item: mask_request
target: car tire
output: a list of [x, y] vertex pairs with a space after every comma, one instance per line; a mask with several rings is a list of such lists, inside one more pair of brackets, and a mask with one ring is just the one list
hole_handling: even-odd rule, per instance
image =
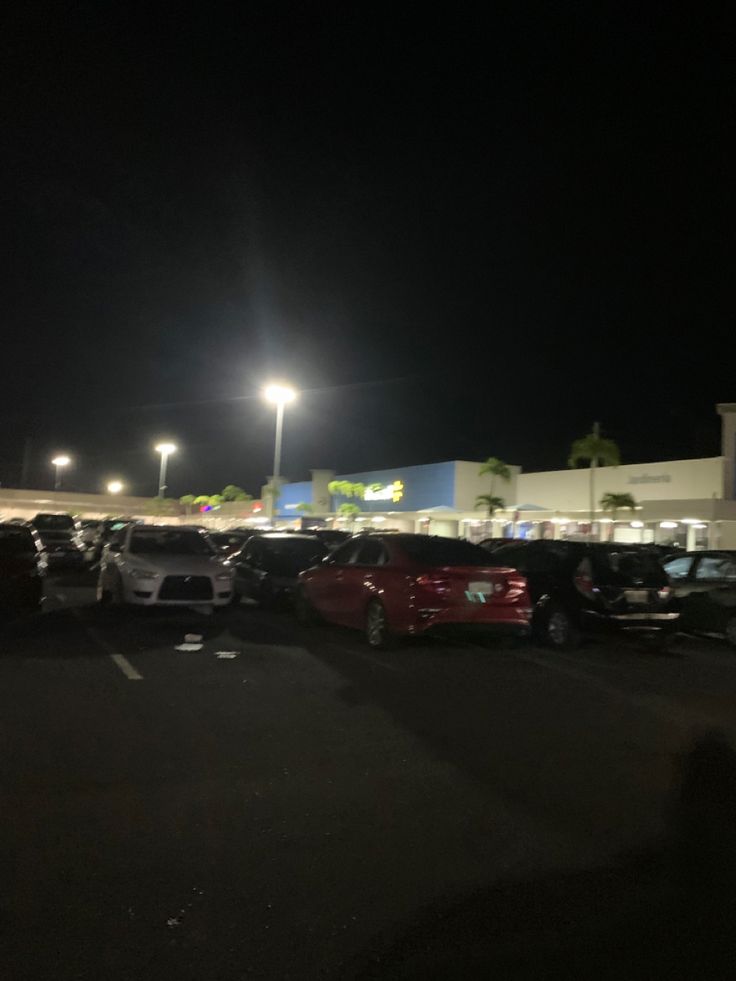
[[736, 615], [733, 615], [728, 621], [726, 625], [725, 634], [726, 640], [732, 647], [736, 648]]
[[393, 638], [388, 625], [385, 609], [380, 601], [372, 600], [368, 605], [366, 612], [366, 619], [365, 634], [369, 646], [376, 650], [387, 650], [393, 645]]
[[558, 650], [568, 650], [576, 648], [580, 642], [580, 631], [566, 610], [560, 604], [551, 604], [545, 612], [540, 627], [541, 638], [548, 647]]
[[320, 618], [315, 608], [306, 595], [303, 589], [299, 589], [295, 594], [294, 599], [294, 610], [296, 618], [299, 624], [303, 626], [311, 626], [317, 624]]

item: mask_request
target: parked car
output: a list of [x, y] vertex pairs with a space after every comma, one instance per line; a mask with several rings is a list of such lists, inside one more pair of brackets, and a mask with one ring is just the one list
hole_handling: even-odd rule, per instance
[[91, 519], [81, 519], [78, 523], [77, 539], [79, 546], [83, 549], [93, 549], [101, 524], [101, 520]]
[[251, 536], [248, 532], [233, 530], [224, 532], [212, 531], [208, 533], [211, 541], [219, 553], [225, 558], [230, 556], [241, 550], [243, 546]]
[[713, 551], [691, 552], [671, 557], [663, 563], [681, 610], [679, 625], [682, 630], [724, 636], [730, 644], [736, 647], [736, 551]]
[[45, 567], [45, 560], [37, 534], [29, 527], [9, 522], [0, 524], [0, 615], [5, 618], [39, 611], [42, 605], [43, 593], [42, 575]]
[[233, 588], [233, 570], [225, 565], [203, 531], [177, 526], [152, 526], [129, 524], [116, 535], [103, 550], [96, 597], [100, 603], [132, 604], [142, 606], [194, 606], [221, 607], [231, 603]]
[[314, 536], [324, 544], [331, 550], [336, 548], [351, 537], [350, 533], [337, 529], [315, 529], [307, 532], [309, 534]]
[[514, 567], [526, 577], [534, 609], [532, 623], [534, 633], [552, 647], [566, 648], [575, 646], [583, 633], [612, 629], [625, 630], [664, 639], [675, 626], [679, 615], [674, 605], [668, 578], [655, 553], [650, 549], [623, 544], [536, 540], [506, 545], [497, 549], [489, 557], [491, 563]]
[[502, 546], [514, 543], [521, 543], [526, 541], [525, 539], [515, 538], [486, 538], [479, 542], [479, 545], [489, 551], [494, 551]]
[[96, 562], [100, 560], [104, 547], [129, 526], [133, 524], [143, 524], [139, 520], [126, 517], [104, 518], [100, 523], [94, 538], [93, 547], [93, 560]]
[[435, 536], [394, 533], [354, 537], [332, 552], [321, 564], [302, 573], [296, 600], [298, 617], [305, 623], [317, 616], [331, 622], [364, 630], [369, 644], [377, 649], [389, 645], [394, 637], [419, 634], [441, 625], [475, 625], [524, 635], [528, 634], [531, 606], [523, 577], [509, 569], [492, 567], [489, 554], [483, 549], [466, 541]]
[[78, 545], [78, 527], [73, 517], [65, 513], [37, 513], [29, 524], [37, 533], [45, 556], [48, 570], [55, 571], [59, 569], [82, 568], [85, 563], [85, 555]]
[[227, 564], [235, 570], [235, 597], [254, 599], [264, 605], [272, 605], [278, 601], [290, 598], [297, 583], [299, 574], [304, 570], [321, 562], [329, 552], [328, 547], [313, 535], [286, 533], [268, 533], [251, 538], [239, 552], [229, 558]]

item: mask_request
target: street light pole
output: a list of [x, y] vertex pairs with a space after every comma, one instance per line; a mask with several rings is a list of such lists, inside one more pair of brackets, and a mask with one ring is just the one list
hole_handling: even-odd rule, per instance
[[68, 465], [71, 461], [67, 455], [58, 455], [51, 460], [52, 465], [55, 467], [55, 473], [54, 490], [57, 491], [61, 489], [61, 481], [63, 468]]
[[277, 489], [280, 476], [284, 410], [284, 403], [281, 401], [277, 403], [276, 412], [276, 423], [273, 470], [273, 487]]
[[162, 500], [165, 496], [167, 484], [166, 483], [167, 465], [169, 455], [176, 451], [176, 445], [171, 443], [162, 443], [157, 445], [155, 449], [161, 456], [159, 475], [158, 497]]
[[284, 412], [285, 406], [296, 398], [297, 393], [292, 387], [282, 384], [271, 384], [265, 388], [263, 394], [265, 398], [276, 406], [276, 422], [273, 471], [271, 489], [268, 508], [269, 516], [272, 523], [276, 512], [276, 506], [280, 477]]

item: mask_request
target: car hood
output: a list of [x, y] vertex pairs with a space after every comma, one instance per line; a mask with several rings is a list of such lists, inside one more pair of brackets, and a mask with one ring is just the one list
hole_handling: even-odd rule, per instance
[[222, 561], [213, 556], [161, 555], [150, 556], [145, 555], [125, 555], [125, 568], [138, 569], [156, 573], [163, 576], [172, 575], [208, 576], [227, 570]]

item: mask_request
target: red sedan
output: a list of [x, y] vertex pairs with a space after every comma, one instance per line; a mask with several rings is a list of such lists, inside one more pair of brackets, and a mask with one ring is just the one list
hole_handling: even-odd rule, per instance
[[304, 623], [319, 617], [334, 623], [365, 630], [368, 643], [375, 648], [385, 647], [393, 636], [416, 635], [443, 624], [480, 625], [522, 635], [528, 634], [532, 610], [525, 579], [514, 570], [488, 565], [488, 554], [484, 549], [463, 540], [412, 534], [363, 535], [351, 539], [328, 556], [321, 564], [302, 573], [295, 600], [297, 615]]

